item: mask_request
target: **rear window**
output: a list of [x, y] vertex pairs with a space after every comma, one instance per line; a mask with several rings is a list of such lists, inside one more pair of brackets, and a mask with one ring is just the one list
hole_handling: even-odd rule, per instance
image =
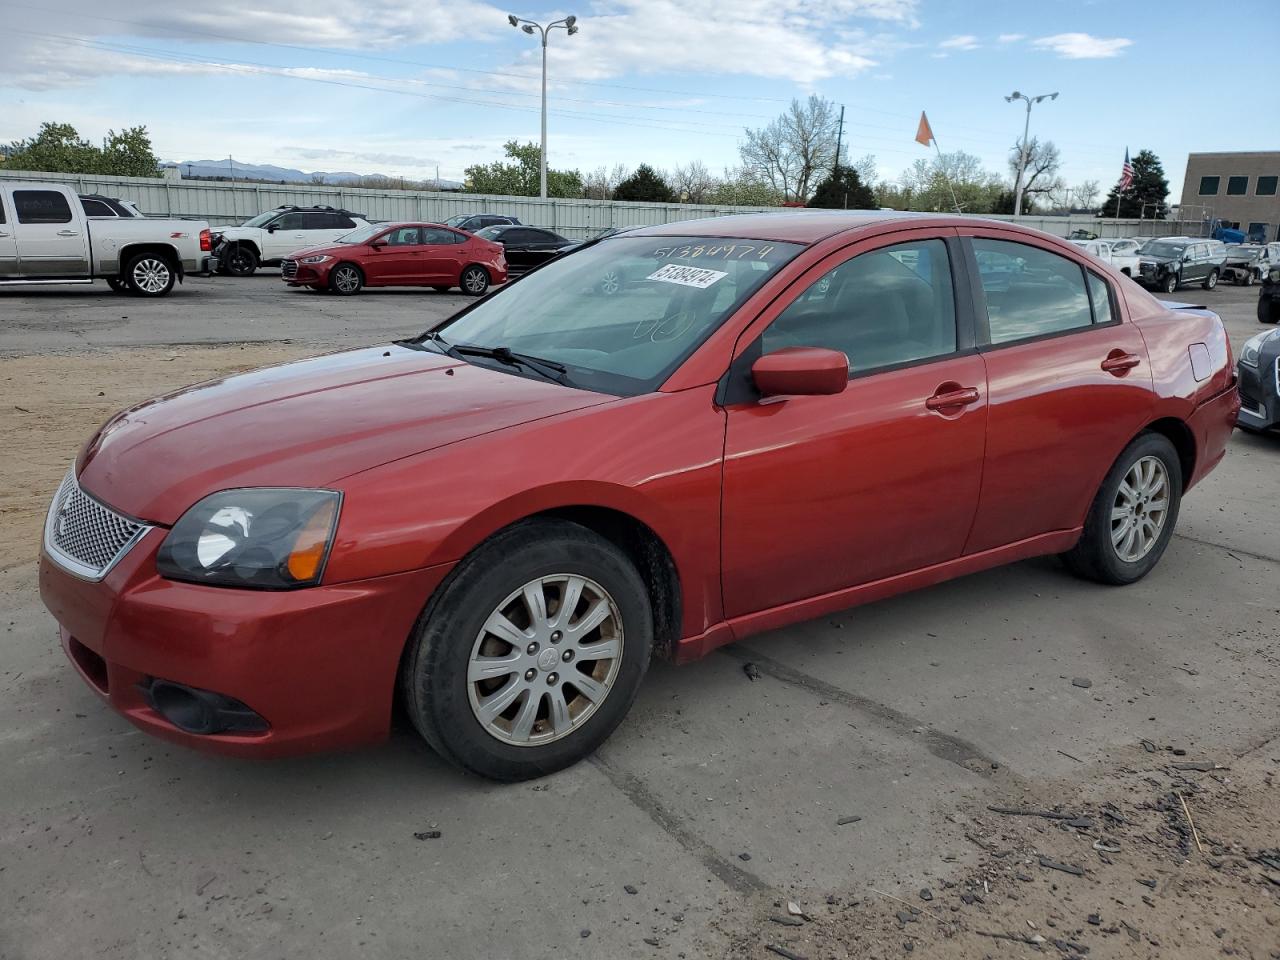
[[18, 223], [27, 224], [50, 224], [67, 223], [72, 220], [72, 211], [64, 195], [56, 191], [24, 190], [15, 190], [13, 194]]
[[988, 342], [997, 345], [1092, 326], [1093, 314], [1082, 268], [1074, 261], [1042, 249], [1025, 244], [980, 238], [974, 238], [973, 245], [986, 300], [989, 326]]

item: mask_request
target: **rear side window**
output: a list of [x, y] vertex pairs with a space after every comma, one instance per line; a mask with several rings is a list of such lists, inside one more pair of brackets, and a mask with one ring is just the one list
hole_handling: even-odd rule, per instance
[[814, 346], [839, 350], [848, 356], [851, 372], [860, 372], [950, 354], [956, 350], [956, 326], [951, 273], [946, 247], [942, 240], [932, 239], [896, 245], [863, 253], [843, 263], [811, 285], [776, 318], [763, 335], [762, 350], [766, 353], [793, 346]]
[[15, 190], [13, 196], [18, 223], [27, 224], [50, 224], [67, 223], [72, 220], [72, 213], [66, 198], [62, 193], [54, 191], [26, 190]]
[[111, 206], [100, 200], [85, 198], [81, 198], [81, 203], [86, 216], [95, 217], [117, 217], [116, 213]]
[[429, 245], [450, 245], [465, 242], [466, 238], [462, 235], [447, 229], [436, 227], [422, 227], [423, 236], [422, 243]]
[[1108, 284], [1100, 277], [1088, 271], [1087, 276], [1088, 290], [1093, 313], [1093, 323], [1098, 324], [1104, 324], [1112, 322], [1115, 318]]
[[348, 217], [342, 214], [336, 213], [323, 213], [312, 215], [316, 217], [314, 229], [335, 229], [350, 230], [355, 228], [355, 223]]
[[1030, 245], [976, 237], [972, 242], [987, 306], [988, 343], [996, 345], [1092, 326], [1093, 317], [1082, 268], [1072, 260]]

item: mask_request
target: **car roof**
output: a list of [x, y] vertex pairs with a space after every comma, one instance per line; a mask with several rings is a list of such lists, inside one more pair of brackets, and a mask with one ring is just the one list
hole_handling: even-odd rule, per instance
[[1019, 230], [1028, 229], [1009, 222], [934, 213], [898, 211], [855, 211], [807, 210], [774, 213], [742, 214], [674, 222], [628, 230], [628, 236], [670, 236], [707, 237], [812, 244], [836, 234], [850, 232], [891, 221], [910, 221], [912, 225], [925, 226], [929, 225], [950, 226], [983, 224]]

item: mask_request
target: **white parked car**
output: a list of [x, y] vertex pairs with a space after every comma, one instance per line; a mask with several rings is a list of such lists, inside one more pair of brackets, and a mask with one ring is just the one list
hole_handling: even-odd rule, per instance
[[220, 269], [235, 276], [250, 276], [262, 265], [277, 265], [291, 253], [312, 246], [327, 244], [356, 229], [369, 226], [369, 222], [363, 215], [326, 206], [303, 207], [283, 206], [254, 217], [240, 226], [224, 228], [214, 235], [215, 251], [219, 258]]
[[1280, 266], [1280, 242], [1264, 243], [1229, 244], [1226, 248], [1226, 259], [1223, 267], [1222, 278], [1238, 284], [1251, 285], [1267, 276], [1273, 267]]
[[87, 216], [79, 194], [63, 185], [38, 182], [0, 181], [0, 286], [64, 283], [87, 284], [101, 278], [114, 290], [153, 298], [167, 294], [189, 273], [207, 273], [216, 268], [216, 259], [211, 256], [211, 233], [206, 222], [160, 218]]
[[1129, 245], [1134, 241], [1124, 240], [1110, 240], [1096, 239], [1094, 240], [1076, 240], [1070, 241], [1099, 260], [1112, 266], [1127, 276], [1136, 277], [1139, 271], [1139, 259], [1135, 245], [1132, 249]]

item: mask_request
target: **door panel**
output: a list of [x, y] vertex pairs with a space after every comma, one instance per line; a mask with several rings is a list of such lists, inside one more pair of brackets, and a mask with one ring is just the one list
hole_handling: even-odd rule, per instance
[[0, 190], [0, 280], [13, 279], [18, 275], [19, 270], [13, 213], [7, 197]]
[[65, 196], [61, 192], [44, 190], [14, 190], [9, 195], [13, 202], [14, 222], [12, 232], [16, 240], [17, 264], [18, 275], [23, 277], [68, 278], [86, 277], [90, 275], [88, 238], [84, 224], [76, 220]]
[[462, 265], [459, 261], [462, 245], [456, 241], [462, 237], [452, 231], [441, 228], [423, 227], [420, 261], [416, 268], [418, 278], [415, 282], [426, 284], [458, 283]]
[[[986, 456], [978, 511], [966, 553], [975, 553], [1052, 531], [1079, 527], [1098, 488], [1118, 454], [1149, 420], [1154, 403], [1150, 368], [1144, 340], [1129, 321], [1106, 323], [1106, 318], [1118, 316], [1120, 300], [1112, 295], [1093, 304], [1092, 315], [1105, 322], [1069, 327], [1080, 296], [1073, 285], [1068, 289], [1063, 275], [1045, 277], [1043, 254], [1030, 257], [1032, 269], [1010, 282], [999, 280], [979, 277], [980, 330], [988, 324], [980, 311], [990, 296], [990, 322], [1034, 337], [1036, 329], [1019, 318], [1028, 315], [1052, 329], [1047, 336], [983, 347], [988, 393]], [[992, 239], [1035, 247], [1054, 255], [1067, 271], [1081, 267], [1050, 244], [993, 231], [972, 231], [975, 240]], [[1088, 272], [1092, 291], [1100, 296], [1110, 289], [1098, 273]], [[1046, 302], [1036, 302], [1032, 287], [1041, 280], [1051, 294]], [[1001, 309], [1013, 311], [1015, 303], [1023, 313], [999, 319]]]
[[419, 227], [398, 227], [375, 239], [382, 246], [372, 247], [365, 261], [366, 280], [371, 284], [400, 284], [416, 281], [421, 272], [422, 250]]
[[739, 405], [729, 408], [724, 469], [723, 576], [726, 615], [732, 617], [887, 577], [959, 557], [972, 523], [980, 487], [986, 414], [982, 399], [959, 412], [933, 412], [926, 403], [944, 385], [974, 386], [985, 396], [984, 362], [975, 354], [853, 380], [843, 394]]

